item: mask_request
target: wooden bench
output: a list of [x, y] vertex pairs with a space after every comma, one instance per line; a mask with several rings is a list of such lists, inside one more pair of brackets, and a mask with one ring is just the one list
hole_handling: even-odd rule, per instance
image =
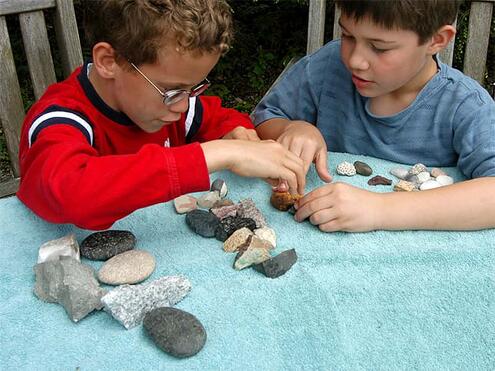
[[28, 64], [31, 81], [35, 98], [38, 99], [49, 85], [56, 82], [55, 70], [43, 11], [47, 9], [54, 9], [54, 22], [56, 37], [64, 75], [68, 76], [77, 66], [81, 65], [83, 60], [74, 9], [72, 0], [0, 0], [0, 54], [1, 58], [0, 71], [0, 121], [5, 137], [13, 174], [13, 178], [0, 183], [0, 198], [15, 193], [18, 188], [20, 172], [18, 158], [20, 131], [25, 111], [8, 31], [7, 27], [6, 16], [16, 14], [19, 20], [25, 52]]

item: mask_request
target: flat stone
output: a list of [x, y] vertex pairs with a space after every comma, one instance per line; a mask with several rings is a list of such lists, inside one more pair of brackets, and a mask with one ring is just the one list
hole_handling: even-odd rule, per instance
[[302, 195], [293, 195], [288, 192], [281, 192], [273, 191], [270, 200], [271, 205], [275, 208], [281, 211], [288, 211], [301, 197], [302, 199]]
[[142, 250], [131, 250], [115, 256], [108, 260], [100, 269], [98, 273], [98, 281], [111, 285], [133, 284], [141, 282], [150, 276], [153, 272], [155, 268], [155, 258], [149, 253]]
[[256, 236], [263, 240], [265, 240], [269, 242], [272, 246], [274, 249], [276, 246], [276, 235], [275, 230], [269, 227], [264, 227], [262, 228], [256, 229], [254, 232]]
[[220, 220], [213, 214], [205, 210], [201, 210], [197, 209], [199, 210], [194, 210], [186, 214], [186, 224], [190, 227], [192, 231], [204, 237], [214, 237], [216, 229], [219, 225]]
[[130, 231], [116, 230], [109, 230], [105, 231], [92, 233], [83, 240], [80, 246], [80, 255], [91, 260], [106, 260], [116, 255], [134, 248], [136, 243], [136, 238]]
[[162, 307], [153, 310], [146, 314], [144, 321], [144, 327], [149, 337], [154, 341], [157, 346], [165, 352], [175, 357], [182, 358], [193, 356], [203, 348], [207, 338], [206, 332], [202, 324], [196, 317], [189, 313], [176, 308]]
[[72, 321], [77, 322], [94, 310], [102, 309], [101, 298], [107, 292], [100, 287], [98, 282], [95, 278], [93, 268], [83, 264], [71, 257], [64, 256], [60, 256], [58, 260], [52, 260], [37, 264], [33, 268], [36, 278], [34, 292], [37, 297], [45, 302], [61, 304], [64, 308]]
[[253, 200], [249, 198], [250, 199], [244, 199], [239, 202], [238, 216], [246, 218], [250, 218], [254, 220], [257, 228], [261, 228], [267, 226], [266, 220], [264, 216], [261, 212], [256, 206]]
[[219, 191], [211, 191], [204, 194], [197, 199], [197, 203], [199, 207], [203, 208], [208, 209], [212, 208], [215, 203], [220, 200], [220, 196], [218, 192]]
[[354, 165], [356, 172], [356, 173], [364, 176], [368, 176], [372, 174], [373, 170], [372, 169], [369, 165], [364, 162], [359, 161], [355, 161], [353, 165]]
[[216, 191], [218, 192], [220, 197], [223, 198], [227, 195], [228, 191], [227, 185], [225, 181], [223, 179], [217, 178], [211, 185], [210, 191]]
[[107, 311], [127, 329], [129, 329], [141, 324], [145, 315], [152, 310], [161, 307], [169, 307], [174, 305], [183, 299], [191, 291], [191, 283], [185, 276], [165, 276], [146, 283], [135, 285], [122, 285], [115, 288], [102, 297], [101, 301]]
[[423, 191], [440, 187], [442, 186], [438, 181], [434, 180], [429, 180], [421, 184], [420, 189], [421, 190]]
[[297, 255], [294, 248], [283, 252], [278, 255], [253, 266], [254, 269], [259, 272], [270, 278], [276, 278], [284, 274], [294, 265], [297, 260]]
[[444, 186], [453, 184], [454, 182], [453, 178], [447, 175], [438, 175], [435, 180], [441, 185]]
[[58, 260], [60, 256], [66, 256], [71, 257], [76, 260], [80, 262], [80, 253], [79, 246], [76, 239], [74, 234], [70, 234], [61, 238], [49, 241], [42, 244], [39, 250], [37, 263], [41, 263], [47, 261], [54, 260]]
[[198, 207], [196, 198], [190, 195], [183, 195], [174, 199], [174, 206], [177, 213], [182, 214], [189, 212], [196, 209]]
[[215, 236], [218, 240], [223, 242], [229, 237], [237, 230], [246, 227], [253, 231], [256, 227], [256, 224], [254, 220], [249, 218], [233, 217], [227, 217], [219, 222], [218, 226], [215, 231]]
[[245, 227], [242, 228], [237, 230], [224, 242], [223, 247], [224, 251], [227, 252], [234, 252], [238, 250], [240, 246], [244, 245], [253, 234], [253, 232], [249, 229]]
[[372, 178], [369, 179], [367, 183], [371, 186], [382, 185], [391, 185], [392, 183], [393, 182], [389, 179], [379, 175], [377, 175]]
[[407, 169], [400, 167], [397, 167], [393, 168], [389, 171], [391, 175], [392, 175], [398, 178], [398, 179], [405, 180], [408, 175], [408, 169]]

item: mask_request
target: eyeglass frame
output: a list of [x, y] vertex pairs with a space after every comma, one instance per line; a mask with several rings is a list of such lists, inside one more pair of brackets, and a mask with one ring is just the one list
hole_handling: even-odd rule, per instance
[[203, 93], [211, 86], [211, 82], [206, 78], [200, 83], [194, 87], [189, 90], [185, 89], [172, 89], [163, 91], [152, 82], [134, 63], [129, 61], [130, 65], [161, 95], [163, 103], [167, 106], [171, 106], [181, 101], [186, 98], [194, 97], [198, 96]]

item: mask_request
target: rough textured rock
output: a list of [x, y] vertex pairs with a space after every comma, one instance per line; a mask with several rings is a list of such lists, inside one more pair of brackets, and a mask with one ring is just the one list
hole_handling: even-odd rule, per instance
[[174, 199], [174, 206], [177, 213], [182, 214], [189, 212], [193, 210], [197, 209], [197, 199], [194, 197], [190, 195], [183, 195]]
[[337, 174], [347, 176], [353, 176], [356, 174], [356, 170], [353, 164], [346, 161], [343, 162], [339, 164], [338, 163], [336, 170]]
[[391, 185], [392, 183], [393, 182], [389, 179], [379, 175], [377, 175], [372, 178], [369, 179], [367, 183], [371, 186], [382, 185]]
[[61, 256], [59, 259], [37, 264], [33, 268], [36, 276], [36, 280], [34, 290], [35, 295], [41, 300], [52, 303], [56, 302], [62, 305], [73, 322], [77, 322], [95, 309], [99, 310], [102, 306], [100, 299], [107, 292], [100, 287], [94, 276], [94, 270], [90, 267], [70, 257]]
[[426, 166], [425, 165], [421, 163], [417, 163], [409, 169], [409, 175], [416, 175], [422, 172], [428, 171]]
[[239, 202], [238, 216], [246, 218], [250, 218], [254, 220], [257, 228], [261, 228], [267, 226], [267, 223], [265, 217], [257, 207], [252, 199], [244, 199]]
[[268, 227], [265, 227], [257, 229], [254, 232], [256, 236], [263, 240], [265, 240], [269, 242], [272, 246], [274, 249], [276, 246], [276, 234], [274, 230], [274, 229]]
[[362, 176], [367, 176], [371, 175], [373, 171], [371, 167], [367, 164], [364, 162], [359, 161], [355, 161], [354, 164], [353, 164], [357, 174], [364, 175]]
[[223, 198], [227, 195], [228, 191], [227, 185], [225, 181], [224, 180], [219, 178], [220, 179], [216, 179], [211, 185], [210, 191], [217, 191], [219, 194], [221, 198]]
[[155, 258], [149, 253], [142, 250], [131, 250], [115, 256], [108, 260], [100, 269], [98, 273], [98, 281], [111, 285], [133, 284], [141, 282], [150, 276], [153, 272], [155, 268]]
[[270, 246], [268, 242], [262, 240], [255, 236], [252, 237], [247, 246], [241, 248], [239, 252], [236, 256], [234, 263], [234, 267], [236, 270], [240, 270], [255, 264], [257, 264], [271, 258], [269, 251]]
[[133, 249], [136, 243], [136, 238], [130, 231], [116, 230], [109, 230], [105, 231], [92, 233], [83, 240], [80, 246], [80, 252], [83, 257], [93, 260], [106, 260], [120, 253]]
[[249, 237], [253, 235], [253, 232], [249, 229], [245, 227], [237, 230], [224, 242], [223, 247], [224, 251], [229, 252], [233, 252], [238, 251], [238, 249], [248, 241]]
[[222, 220], [221, 220], [215, 232], [215, 237], [220, 241], [224, 242], [229, 237], [237, 230], [246, 227], [253, 231], [256, 229], [256, 225], [255, 221], [249, 218], [233, 217], [228, 217]]
[[412, 183], [404, 180], [400, 180], [396, 185], [395, 183], [393, 190], [396, 191], [404, 191], [408, 192], [413, 191], [416, 189], [415, 184]]
[[204, 237], [211, 237], [215, 236], [215, 232], [219, 224], [220, 220], [213, 214], [205, 210], [194, 210], [186, 214], [186, 222], [189, 227], [196, 233]]
[[288, 192], [279, 192], [273, 191], [270, 200], [271, 205], [277, 209], [281, 211], [288, 211], [294, 204], [296, 202], [301, 198], [302, 198], [302, 195], [293, 195]]
[[207, 336], [204, 327], [196, 317], [189, 313], [175, 308], [162, 307], [154, 309], [145, 316], [144, 321], [144, 327], [147, 333], [159, 348], [171, 355], [179, 358], [183, 358], [192, 356], [199, 352], [203, 347], [206, 341]]
[[431, 179], [430, 173], [426, 171], [424, 172], [420, 172], [420, 173], [416, 175], [417, 179], [417, 183], [421, 184]]
[[74, 234], [70, 234], [61, 238], [49, 241], [42, 244], [39, 250], [37, 263], [41, 263], [47, 261], [54, 260], [58, 260], [60, 256], [66, 256], [71, 257], [76, 260], [80, 262], [80, 253], [79, 246], [76, 239]]
[[206, 209], [209, 209], [213, 207], [213, 205], [221, 199], [219, 193], [216, 191], [211, 191], [204, 194], [197, 199], [197, 203], [199, 207]]
[[294, 248], [283, 252], [278, 255], [253, 266], [254, 269], [262, 273], [266, 276], [270, 278], [275, 278], [280, 276], [286, 273], [294, 264], [297, 260], [297, 255]]
[[210, 213], [211, 212], [221, 220], [227, 217], [232, 216], [232, 217], [237, 216], [238, 206], [239, 205], [230, 205], [232, 206], [215, 207], [210, 209]]
[[102, 297], [101, 301], [107, 311], [126, 328], [129, 329], [140, 324], [147, 313], [156, 308], [172, 306], [179, 302], [188, 294], [191, 289], [191, 283], [185, 276], [165, 276], [156, 280], [146, 283], [138, 285], [122, 285], [112, 290]]

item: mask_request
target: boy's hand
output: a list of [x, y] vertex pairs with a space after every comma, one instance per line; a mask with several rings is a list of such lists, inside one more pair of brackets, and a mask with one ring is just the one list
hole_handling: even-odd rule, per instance
[[248, 129], [242, 126], [238, 126], [223, 136], [222, 139], [236, 139], [254, 141], [260, 141], [260, 139], [258, 135], [254, 129]]
[[381, 202], [383, 195], [358, 188], [345, 183], [338, 182], [323, 186], [309, 193], [297, 202], [297, 212], [295, 216], [296, 221], [302, 221], [309, 217], [311, 223], [318, 226], [321, 231], [328, 232], [342, 231], [353, 232], [359, 232], [370, 231], [376, 229], [381, 225], [380, 218], [382, 218], [381, 212], [383, 209]]
[[316, 170], [320, 178], [326, 182], [330, 182], [332, 179], [327, 167], [327, 149], [326, 144], [319, 130], [313, 125], [304, 121], [290, 121], [277, 140], [281, 144], [299, 157], [304, 161], [304, 171], [306, 175], [312, 162], [315, 163]]

